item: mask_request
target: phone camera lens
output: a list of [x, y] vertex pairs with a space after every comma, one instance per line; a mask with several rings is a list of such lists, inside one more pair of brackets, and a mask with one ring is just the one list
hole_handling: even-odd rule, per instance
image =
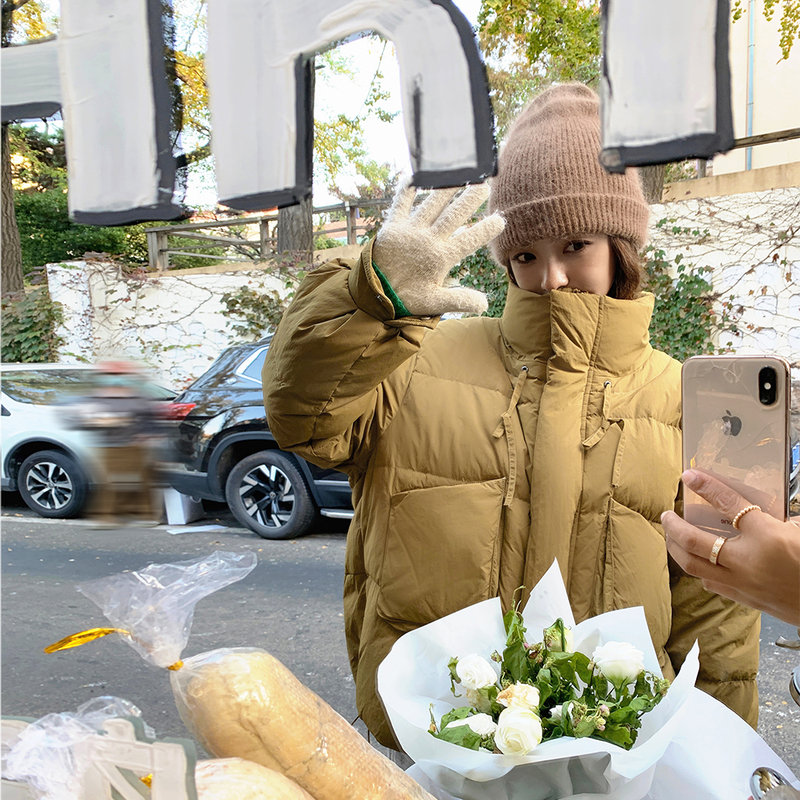
[[759, 402], [764, 405], [772, 405], [776, 400], [777, 393], [776, 388], [776, 379], [777, 377], [775, 369], [771, 367], [763, 367], [759, 373]]

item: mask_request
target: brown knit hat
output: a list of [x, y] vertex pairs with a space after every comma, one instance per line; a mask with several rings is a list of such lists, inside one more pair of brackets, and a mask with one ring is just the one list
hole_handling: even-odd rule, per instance
[[518, 116], [509, 133], [500, 154], [497, 175], [493, 180], [489, 204], [490, 211], [500, 211], [506, 218], [506, 228], [491, 244], [494, 258], [507, 269], [514, 248], [543, 238], [557, 238], [579, 233], [614, 235], [630, 240], [639, 250], [646, 240], [649, 212], [636, 172], [630, 168], [625, 174], [608, 174], [599, 162], [600, 142], [599, 98], [592, 90], [581, 84], [573, 83], [555, 86], [538, 95]]

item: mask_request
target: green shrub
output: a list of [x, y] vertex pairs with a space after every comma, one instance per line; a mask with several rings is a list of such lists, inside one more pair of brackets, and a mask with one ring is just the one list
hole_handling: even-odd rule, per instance
[[15, 208], [20, 237], [23, 267], [25, 274], [33, 267], [68, 260], [76, 260], [82, 258], [85, 252], [103, 252], [111, 254], [120, 254], [125, 250], [125, 229], [74, 224], [68, 219], [67, 196], [60, 188], [45, 191], [15, 194]]
[[[170, 223], [149, 222], [126, 226], [108, 227], [76, 224], [69, 220], [67, 196], [60, 188], [41, 191], [15, 193], [15, 207], [20, 235], [24, 275], [30, 272], [31, 268], [50, 263], [81, 259], [86, 252], [105, 253], [127, 265], [139, 266], [148, 264], [146, 228]], [[170, 267], [178, 269], [208, 265], [210, 260], [192, 256], [170, 255]], [[209, 247], [202, 251], [217, 256], [224, 261], [226, 246]], [[173, 247], [180, 246], [174, 238], [170, 243]]]
[[342, 246], [343, 242], [330, 237], [323, 233], [319, 233], [314, 236], [314, 250], [330, 249]]
[[62, 341], [56, 334], [56, 327], [62, 320], [62, 310], [60, 304], [52, 302], [47, 286], [40, 286], [26, 293], [5, 298], [2, 302], [2, 361], [9, 363], [31, 362], [38, 363], [53, 361], [57, 356], [57, 350]]
[[663, 250], [649, 246], [646, 250], [646, 276], [645, 288], [655, 294], [655, 306], [650, 329], [650, 340], [653, 347], [662, 350], [681, 362], [693, 355], [709, 354], [723, 350], [715, 347], [714, 340], [716, 335], [724, 331], [737, 333], [736, 319], [730, 302], [718, 303], [719, 299], [706, 275], [712, 270], [708, 267], [694, 266], [686, 263], [682, 254], [675, 255], [673, 262], [669, 261]]
[[487, 247], [482, 247], [462, 260], [452, 272], [452, 276], [457, 278], [462, 285], [481, 291], [487, 295], [489, 307], [485, 315], [492, 317], [501, 317], [505, 306], [508, 281], [506, 271], [497, 264], [492, 258]]

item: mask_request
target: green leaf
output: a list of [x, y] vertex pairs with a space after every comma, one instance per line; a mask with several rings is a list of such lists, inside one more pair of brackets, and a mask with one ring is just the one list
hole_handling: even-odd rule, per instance
[[474, 714], [474, 710], [469, 706], [465, 706], [450, 710], [442, 716], [440, 727], [444, 727], [452, 721], [463, 719]]
[[611, 725], [607, 723], [605, 729], [601, 731], [595, 731], [593, 737], [614, 743], [628, 750], [633, 746], [636, 737], [636, 733], [631, 731], [629, 728], [623, 725]]
[[443, 715], [438, 730], [428, 730], [435, 737], [477, 751], [485, 738], [475, 732], [467, 725], [459, 725], [448, 729], [449, 723], [467, 718], [474, 715], [474, 710], [469, 707], [463, 707], [452, 710]]
[[528, 655], [524, 637], [526, 630], [523, 623], [522, 617], [517, 608], [511, 608], [504, 616], [504, 624], [507, 636], [506, 645], [502, 653], [503, 673], [502, 677], [510, 678], [512, 682], [528, 682], [531, 676]]
[[463, 725], [453, 728], [444, 728], [437, 732], [429, 731], [436, 738], [456, 744], [469, 749], [477, 751], [480, 747], [482, 737], [477, 733], [471, 730], [468, 725]]

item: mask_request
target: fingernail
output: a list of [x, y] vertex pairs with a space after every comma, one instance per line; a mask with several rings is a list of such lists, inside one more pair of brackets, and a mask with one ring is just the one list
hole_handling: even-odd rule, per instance
[[691, 488], [697, 486], [700, 481], [700, 475], [694, 470], [690, 469], [683, 472], [682, 477], [683, 483], [687, 486]]

